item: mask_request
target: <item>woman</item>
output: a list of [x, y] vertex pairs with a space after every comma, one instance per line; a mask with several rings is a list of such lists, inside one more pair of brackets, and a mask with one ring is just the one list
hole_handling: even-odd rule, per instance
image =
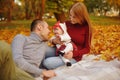
[[[77, 3], [76, 3], [71, 7], [69, 12], [70, 16], [70, 21], [66, 21], [65, 23], [66, 23], [68, 33], [70, 36], [72, 40], [72, 42], [74, 42], [77, 47], [77, 50], [73, 50], [73, 53], [65, 54], [64, 57], [68, 59], [70, 59], [71, 63], [77, 63], [75, 62], [80, 61], [83, 55], [89, 53], [90, 51], [91, 38], [92, 34], [91, 28], [91, 24], [88, 13], [86, 7], [83, 3], [79, 2]], [[56, 53], [54, 52], [50, 52], [48, 53], [47, 54], [46, 58], [43, 63], [45, 67], [49, 69], [53, 69], [58, 67], [64, 65], [63, 61], [57, 56], [53, 55]], [[55, 44], [60, 43], [60, 40], [56, 38], [57, 39], [53, 39], [52, 42], [53, 43]], [[49, 50], [53, 51], [53, 50], [49, 48], [48, 52], [49, 51], [51, 51]]]

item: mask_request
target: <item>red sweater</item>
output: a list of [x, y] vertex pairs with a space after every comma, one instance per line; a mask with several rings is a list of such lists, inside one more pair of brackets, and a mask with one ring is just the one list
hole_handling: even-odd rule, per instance
[[74, 50], [73, 53], [73, 58], [78, 61], [81, 60], [83, 54], [89, 53], [90, 52], [89, 37], [89, 29], [87, 24], [82, 25], [78, 24], [72, 24], [68, 21], [66, 22], [67, 28], [68, 34], [69, 34], [71, 38], [73, 43], [76, 45], [77, 49], [78, 50]]

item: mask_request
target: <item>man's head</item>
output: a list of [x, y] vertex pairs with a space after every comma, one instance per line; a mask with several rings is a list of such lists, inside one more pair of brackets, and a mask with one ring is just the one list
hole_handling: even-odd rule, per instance
[[32, 21], [34, 22], [31, 23], [31, 32], [35, 32], [37, 34], [44, 40], [48, 40], [48, 36], [50, 32], [50, 30], [49, 30], [47, 22], [43, 21], [40, 20], [40, 19], [36, 19]]

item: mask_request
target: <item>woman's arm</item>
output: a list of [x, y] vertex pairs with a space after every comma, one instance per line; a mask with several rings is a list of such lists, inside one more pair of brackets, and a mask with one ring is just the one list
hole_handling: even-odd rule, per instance
[[[84, 38], [84, 41], [83, 41], [84, 42], [82, 45], [79, 45], [81, 42], [78, 42], [79, 44], [77, 44], [77, 46], [75, 44], [76, 48], [74, 47], [74, 54], [73, 54], [73, 57], [79, 57], [80, 60], [84, 54], [86, 54], [90, 52], [91, 37], [92, 35], [91, 34], [89, 35], [89, 32], [87, 28], [86, 31], [83, 37], [83, 35], [81, 36], [81, 38]], [[79, 49], [80, 46], [83, 48]], [[90, 36], [90, 37], [89, 37]]]

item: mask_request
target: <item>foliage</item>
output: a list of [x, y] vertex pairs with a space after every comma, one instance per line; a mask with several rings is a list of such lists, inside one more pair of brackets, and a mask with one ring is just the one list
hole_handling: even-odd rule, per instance
[[92, 53], [97, 54], [102, 54], [101, 58], [108, 61], [112, 59], [115, 59], [116, 57], [120, 59], [120, 38], [119, 40], [120, 32], [120, 27], [119, 29], [120, 26], [118, 25], [113, 25], [109, 26], [94, 26], [95, 31], [94, 32], [94, 36], [92, 42], [92, 51], [91, 49]]
[[[114, 8], [120, 10], [120, 0], [68, 0], [70, 1], [66, 0], [17, 0], [23, 5], [20, 5], [16, 4], [14, 0], [0, 0], [0, 17], [4, 17], [8, 19], [6, 20], [11, 20], [11, 18], [14, 19], [25, 19], [25, 18], [27, 19], [40, 18], [40, 19], [43, 18], [44, 13], [49, 13], [53, 15], [55, 13], [60, 14], [60, 13], [64, 15], [64, 14], [66, 15], [71, 5], [76, 2], [80, 2], [80, 1], [85, 3], [87, 7], [89, 12], [95, 12], [97, 9], [97, 12], [104, 13], [102, 12], [103, 10], [105, 14], [106, 12], [106, 11], [110, 10], [112, 6], [116, 7]], [[56, 19], [58, 18], [55, 15]], [[58, 15], [58, 16], [62, 17], [59, 15]]]
[[108, 0], [106, 1], [115, 7], [120, 9], [120, 0]]
[[[23, 6], [18, 6], [20, 5], [15, 4], [13, 8], [12, 17], [13, 20], [19, 20], [17, 19], [21, 20], [25, 19], [25, 11]], [[18, 11], [19, 11], [19, 12], [18, 13]]]
[[[119, 26], [120, 27], [119, 25], [116, 25], [102, 26], [95, 25], [93, 26], [94, 30], [94, 36], [92, 42], [91, 53], [96, 54], [101, 54], [101, 58], [108, 61], [113, 59], [115, 58], [119, 58], [120, 60], [120, 40], [119, 38], [120, 34], [120, 30]], [[0, 31], [1, 37], [0, 35], [0, 40], [4, 40], [8, 42], [10, 44], [14, 36], [19, 33], [26, 35], [29, 35], [30, 32], [29, 29], [22, 27], [18, 27], [20, 28], [12, 29], [1, 29]], [[53, 33], [51, 32], [51, 35], [50, 33], [49, 37], [53, 36]], [[49, 27], [50, 29], [52, 31], [52, 27]]]
[[57, 13], [66, 12], [66, 10], [68, 10], [71, 5], [72, 3], [73, 5], [73, 1], [72, 0], [66, 1], [68, 0], [48, 0], [46, 4], [46, 8], [48, 12], [51, 11], [54, 13], [54, 12]]
[[23, 27], [19, 27], [21, 28], [11, 29], [6, 29], [0, 30], [0, 35], [1, 33], [0, 40], [4, 40], [8, 42], [9, 43], [11, 43], [12, 40], [15, 35], [19, 33], [22, 34], [29, 35], [29, 30]]
[[[11, 21], [12, 14], [12, 10], [14, 5], [14, 0], [0, 0], [0, 16], [6, 17], [7, 19], [7, 21]], [[9, 3], [9, 4], [8, 5], [8, 3]]]
[[84, 4], [85, 3], [87, 7], [89, 12], [92, 13], [90, 12], [94, 12], [94, 9], [97, 9], [99, 13], [100, 12], [103, 10], [106, 11], [110, 10], [110, 6], [108, 4], [105, 0], [84, 0]]

